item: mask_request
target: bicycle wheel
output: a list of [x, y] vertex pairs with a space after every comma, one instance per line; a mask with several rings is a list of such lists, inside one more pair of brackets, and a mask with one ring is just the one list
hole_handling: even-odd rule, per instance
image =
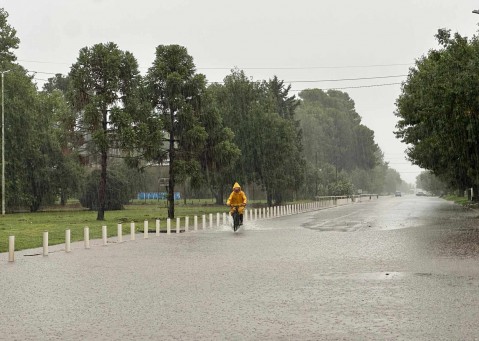
[[233, 230], [236, 232], [239, 226], [239, 214], [236, 212], [234, 212], [233, 215]]

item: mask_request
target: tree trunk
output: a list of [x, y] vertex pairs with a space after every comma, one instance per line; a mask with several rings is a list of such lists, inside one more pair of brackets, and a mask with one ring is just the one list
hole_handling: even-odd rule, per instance
[[62, 189], [60, 195], [60, 204], [61, 206], [65, 206], [67, 201], [67, 196], [65, 192], [66, 191]]
[[168, 218], [173, 219], [174, 217], [175, 204], [174, 201], [175, 176], [174, 171], [175, 151], [174, 142], [174, 134], [173, 130], [174, 122], [173, 114], [171, 114], [171, 121], [172, 127], [170, 131], [169, 144], [169, 175], [168, 198]]
[[104, 220], [105, 206], [106, 188], [107, 166], [107, 152], [102, 152], [101, 155], [101, 169], [99, 186], [98, 193], [98, 205], [97, 220]]
[[215, 196], [216, 201], [216, 205], [223, 205], [224, 201], [223, 200], [223, 186], [220, 186], [218, 190], [216, 191]]
[[273, 196], [270, 190], [265, 191], [267, 192], [267, 206], [270, 207], [272, 206], [273, 200]]
[[[98, 205], [97, 220], [104, 220], [105, 206], [106, 191], [107, 173], [107, 157], [108, 147], [102, 147], [101, 156], [101, 167], [100, 180], [98, 192]], [[103, 110], [102, 125], [103, 132], [105, 139], [107, 134], [107, 110], [105, 109]]]

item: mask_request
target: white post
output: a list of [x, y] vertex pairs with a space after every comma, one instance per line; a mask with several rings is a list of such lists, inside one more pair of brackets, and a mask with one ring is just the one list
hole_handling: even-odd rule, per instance
[[48, 233], [49, 232], [45, 231], [43, 233], [43, 256], [48, 256], [49, 251], [48, 250]]
[[85, 249], [90, 249], [89, 233], [89, 229], [88, 227], [84, 227], [84, 243]]
[[206, 228], [206, 215], [202, 215], [202, 229], [205, 230]]
[[171, 234], [171, 219], [169, 218], [167, 218], [167, 234]]
[[189, 217], [187, 217], [189, 216], [185, 217], [185, 233], [188, 232], [189, 228]]
[[65, 252], [71, 252], [71, 234], [70, 229], [67, 229], [65, 232]]
[[156, 234], [154, 235], [159, 236], [160, 236], [160, 219], [156, 219]]
[[130, 224], [130, 240], [132, 241], [136, 240], [136, 233], [135, 222], [132, 221]]
[[176, 222], [176, 233], [179, 234], [180, 232], [180, 219], [181, 218], [177, 217]]
[[148, 234], [149, 230], [148, 232], [148, 220], [145, 220], [144, 223], [144, 239], [148, 239], [149, 235]]
[[106, 246], [107, 244], [107, 226], [102, 226], [102, 234], [103, 246]]
[[123, 242], [122, 235], [122, 225], [123, 224], [119, 223], [117, 225], [117, 241], [118, 243], [122, 243]]
[[209, 227], [212, 228], [213, 226], [213, 215], [211, 212], [209, 215]]
[[197, 231], [198, 229], [198, 218], [195, 214], [194, 219], [194, 230]]
[[14, 258], [15, 242], [15, 236], [9, 236], [9, 257], [8, 261], [10, 262], [14, 262]]
[[219, 227], [220, 223], [220, 213], [217, 213], [216, 218], [216, 226]]

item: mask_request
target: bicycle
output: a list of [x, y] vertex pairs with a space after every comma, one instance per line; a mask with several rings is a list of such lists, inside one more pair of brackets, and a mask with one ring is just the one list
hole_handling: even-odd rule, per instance
[[231, 214], [233, 222], [233, 229], [235, 233], [239, 228], [240, 226], [240, 215], [238, 210], [240, 206], [238, 205], [234, 205], [236, 206], [232, 206], [233, 210], [233, 211]]

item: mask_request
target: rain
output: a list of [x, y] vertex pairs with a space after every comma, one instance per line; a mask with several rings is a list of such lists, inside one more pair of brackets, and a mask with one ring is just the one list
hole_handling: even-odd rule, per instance
[[142, 340], [146, 339], [219, 340], [385, 340], [476, 340], [479, 323], [479, 204], [479, 82], [477, 25], [479, 9], [470, 1], [370, 1], [359, 3], [349, 0], [330, 3], [279, 0], [273, 4], [247, 0], [234, 6], [220, 1], [140, 1], [86, 0], [79, 4], [54, 1], [43, 3], [7, 2], [0, 6], [0, 61], [2, 116], [0, 251], [0, 334], [14, 340], [71, 339]]

